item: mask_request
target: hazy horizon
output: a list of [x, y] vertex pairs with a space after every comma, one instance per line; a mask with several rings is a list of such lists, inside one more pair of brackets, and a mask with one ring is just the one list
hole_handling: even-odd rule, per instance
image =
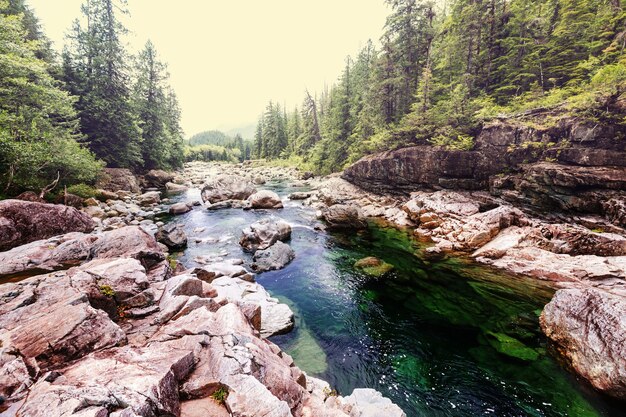
[[[170, 82], [179, 97], [182, 113], [182, 123], [186, 138], [205, 130], [219, 130], [228, 131], [255, 123], [269, 100], [285, 104], [290, 110], [301, 104], [305, 89], [321, 91], [324, 86], [333, 84], [341, 73], [347, 55], [355, 55], [368, 39], [378, 42], [389, 10], [382, 0], [344, 0], [340, 3], [324, 0], [313, 3], [292, 0], [221, 2], [208, 2], [200, 0], [187, 0], [181, 5], [158, 0], [129, 0], [130, 17], [123, 20], [130, 32], [128, 39], [129, 52], [140, 50], [149, 38], [154, 43], [162, 61], [166, 62], [171, 76]], [[49, 0], [27, 0], [41, 22], [44, 33], [53, 41], [56, 50], [62, 50], [65, 34], [75, 18], [79, 17], [82, 0], [63, 0], [63, 7]]]

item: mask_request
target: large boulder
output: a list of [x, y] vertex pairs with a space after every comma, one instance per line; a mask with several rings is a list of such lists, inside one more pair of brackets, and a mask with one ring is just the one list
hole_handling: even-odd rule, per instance
[[138, 259], [148, 267], [163, 260], [164, 256], [160, 247], [154, 238], [138, 226], [129, 226], [98, 234], [71, 233], [29, 243], [4, 252], [0, 252], [0, 278], [14, 276], [30, 276], [78, 265], [88, 259], [98, 259], [124, 257]]
[[401, 408], [394, 404], [390, 399], [383, 397], [381, 393], [373, 389], [359, 388], [361, 389], [354, 389], [353, 393], [342, 400], [346, 405], [360, 417], [377, 417], [383, 415], [387, 417], [406, 417], [406, 415]]
[[213, 204], [217, 202], [232, 200], [244, 200], [257, 191], [253, 184], [243, 177], [235, 175], [219, 175], [206, 182], [202, 190], [202, 198], [206, 203]]
[[171, 173], [161, 170], [149, 170], [144, 176], [144, 182], [145, 188], [151, 188], [166, 189], [167, 183], [173, 182], [175, 177], [173, 173]]
[[96, 353], [68, 366], [60, 372], [41, 379], [32, 387], [27, 401], [20, 409], [18, 415], [35, 417], [96, 416], [108, 416], [111, 409], [123, 410], [120, 416], [153, 416], [160, 415], [177, 416], [181, 413], [178, 387], [181, 382], [190, 372], [194, 364], [194, 356], [192, 350], [182, 350], [170, 348], [163, 343], [153, 347], [139, 348], [125, 346]]
[[191, 209], [190, 205], [184, 202], [180, 202], [174, 204], [170, 206], [168, 210], [170, 214], [177, 215], [184, 214], [190, 211]]
[[245, 306], [246, 304], [260, 307], [261, 315], [259, 328], [261, 337], [269, 337], [275, 335], [287, 333], [293, 329], [294, 325], [294, 314], [288, 306], [271, 297], [269, 293], [258, 283], [246, 281], [236, 277], [223, 276], [213, 280], [211, 284], [217, 292], [219, 297], [226, 299], [230, 302]]
[[47, 204], [17, 200], [5, 200], [0, 202], [0, 251], [4, 251], [20, 245], [54, 236], [71, 232], [91, 232], [95, 226], [90, 216], [74, 208], [68, 206]]
[[275, 192], [268, 190], [261, 190], [251, 195], [248, 199], [250, 203], [250, 208], [255, 209], [276, 209], [283, 208], [283, 204], [281, 199]]
[[291, 237], [291, 226], [283, 220], [263, 219], [252, 224], [243, 230], [239, 244], [246, 250], [252, 252], [269, 248], [272, 245], [278, 241], [285, 241]]
[[139, 205], [144, 206], [149, 206], [157, 204], [159, 204], [161, 200], [160, 197], [160, 192], [156, 191], [149, 191], [137, 197], [137, 201]]
[[589, 288], [585, 289], [570, 289], [557, 291], [550, 303], [545, 307], [540, 318], [541, 327], [556, 349], [578, 374], [585, 378], [597, 389], [607, 394], [622, 400], [626, 399], [626, 298], [598, 289]]
[[258, 272], [262, 272], [281, 269], [291, 262], [295, 257], [295, 253], [290, 246], [280, 241], [276, 241], [273, 245], [266, 249], [256, 251], [253, 257], [253, 264], [251, 265], [252, 269]]
[[140, 188], [137, 179], [130, 170], [121, 168], [105, 168], [103, 171], [101, 176], [96, 184], [97, 188], [112, 192], [122, 191], [126, 191], [134, 193], [140, 193]]
[[336, 204], [324, 209], [322, 215], [323, 219], [327, 222], [329, 229], [334, 230], [357, 230], [366, 228], [367, 224], [362, 217], [358, 208], [352, 205]]
[[182, 193], [188, 190], [188, 188], [186, 185], [178, 184], [171, 182], [167, 182], [165, 185], [166, 192], [169, 194], [175, 194]]
[[177, 251], [186, 248], [188, 240], [186, 235], [183, 229], [183, 225], [179, 224], [169, 223], [159, 228], [155, 236], [158, 242], [162, 243], [168, 247], [169, 249]]

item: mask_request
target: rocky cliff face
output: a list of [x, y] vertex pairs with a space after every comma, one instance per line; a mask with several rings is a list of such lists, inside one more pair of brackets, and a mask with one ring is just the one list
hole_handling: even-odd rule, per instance
[[454, 151], [428, 146], [417, 146], [386, 152], [365, 157], [346, 170], [343, 175], [345, 179], [370, 191], [407, 193], [420, 189], [488, 190], [492, 194], [512, 203], [545, 210], [557, 210], [601, 214], [616, 224], [624, 226], [626, 221], [626, 140], [623, 132], [613, 125], [585, 122], [575, 118], [564, 118], [556, 122], [542, 118], [531, 120], [511, 120], [495, 122], [485, 126], [475, 140], [475, 147], [469, 151]]

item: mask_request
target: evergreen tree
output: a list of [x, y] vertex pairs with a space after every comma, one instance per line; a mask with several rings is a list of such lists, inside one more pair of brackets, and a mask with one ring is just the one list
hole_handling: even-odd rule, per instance
[[[79, 145], [78, 119], [73, 106], [75, 99], [60, 89], [61, 84], [51, 77], [49, 63], [40, 57], [41, 46], [38, 39], [34, 39], [28, 27], [24, 25], [26, 15], [23, 11], [15, 14], [15, 10], [8, 2], [0, 0], [0, 177], [3, 193], [24, 189], [39, 189], [58, 175], [63, 183], [93, 181], [101, 166], [88, 151]], [[30, 26], [33, 20], [26, 19]]]
[[182, 136], [179, 124], [179, 111], [175, 95], [167, 85], [168, 74], [165, 65], [158, 60], [157, 53], [153, 43], [148, 41], [136, 60], [136, 80], [133, 92], [133, 101], [134, 109], [138, 118], [138, 124], [141, 129], [141, 144], [142, 156], [144, 163], [143, 168], [147, 170], [156, 168], [169, 169], [179, 166]]
[[140, 168], [143, 162], [140, 144], [141, 136], [130, 101], [130, 79], [127, 64], [127, 56], [120, 39], [126, 30], [116, 16], [116, 12], [125, 10], [125, 0], [86, 0], [81, 9], [85, 20], [84, 25], [77, 20], [69, 37], [70, 45], [64, 50], [64, 77], [71, 93], [80, 97], [76, 105], [81, 121], [81, 129], [87, 138], [87, 144], [93, 152], [110, 166]]

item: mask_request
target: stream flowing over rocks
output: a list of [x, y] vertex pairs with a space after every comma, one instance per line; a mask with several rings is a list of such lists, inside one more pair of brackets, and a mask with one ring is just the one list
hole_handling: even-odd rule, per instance
[[[407, 231], [424, 244], [414, 255], [427, 263], [453, 257], [468, 258], [521, 277], [529, 277], [557, 291], [540, 316], [540, 324], [555, 353], [571, 369], [598, 390], [619, 399], [626, 398], [626, 237], [622, 222], [588, 213], [542, 213], [482, 190], [412, 190], [410, 194], [386, 193], [378, 194], [360, 188], [356, 168], [345, 175], [303, 179], [296, 170], [244, 164], [232, 165], [190, 163], [178, 177], [158, 172], [135, 182], [157, 189], [141, 193], [126, 173], [109, 170], [110, 182], [101, 183], [100, 201], [91, 201], [80, 211], [61, 206], [10, 200], [0, 203], [0, 233], [7, 236], [0, 259], [0, 392], [6, 416], [223, 416], [405, 416], [402, 410], [373, 389], [355, 389], [351, 396], [338, 396], [327, 383], [304, 373], [288, 354], [266, 338], [294, 330], [297, 314], [257, 283], [255, 273], [280, 269], [299, 258], [290, 245], [293, 225], [281, 219], [281, 208], [291, 203], [314, 212], [321, 221], [313, 228], [354, 232], [368, 228], [368, 220], [378, 219]], [[200, 210], [251, 209], [261, 217], [234, 236], [205, 236], [199, 226], [190, 237], [178, 219]], [[382, 280], [395, 266], [369, 256], [353, 264], [369, 276]], [[188, 245], [207, 248], [188, 268], [169, 254]], [[259, 189], [272, 179], [307, 188], [282, 199], [274, 191]], [[251, 263], [210, 247], [232, 239], [252, 257]], [[199, 199], [180, 200], [176, 195], [195, 189]], [[43, 213], [29, 217], [31, 224], [18, 220], [33, 213]], [[222, 404], [215, 399], [227, 392]]]
[[[188, 236], [174, 223], [164, 224], [158, 217], [185, 210], [170, 210], [168, 198], [158, 190], [140, 193], [126, 171], [107, 170], [110, 183], [100, 183], [109, 199], [89, 203], [82, 212], [64, 206], [9, 200], [1, 203], [0, 218], [4, 252], [0, 252], [0, 391], [3, 416], [37, 417], [74, 416], [120, 417], [143, 416], [290, 416], [331, 417], [406, 416], [402, 410], [375, 390], [362, 388], [345, 397], [338, 396], [326, 382], [306, 375], [292, 359], [266, 337], [290, 331], [294, 326], [294, 313], [259, 285], [240, 259], [210, 254], [197, 260], [200, 266], [188, 269], [168, 255], [168, 250], [183, 248]], [[292, 228], [284, 222], [267, 218], [242, 231], [242, 245], [255, 252], [255, 270], [279, 269], [295, 257], [287, 243]], [[205, 188], [204, 198], [209, 202], [249, 198], [255, 190], [233, 179], [215, 178], [205, 172], [205, 177], [220, 187], [233, 185], [231, 192]], [[184, 191], [166, 184], [184, 182], [193, 188], [196, 172], [192, 168], [182, 180], [158, 171], [141, 180], [145, 187]], [[250, 208], [279, 206], [273, 193], [260, 191], [250, 202]], [[207, 210], [190, 202], [185, 206], [191, 210]]]

